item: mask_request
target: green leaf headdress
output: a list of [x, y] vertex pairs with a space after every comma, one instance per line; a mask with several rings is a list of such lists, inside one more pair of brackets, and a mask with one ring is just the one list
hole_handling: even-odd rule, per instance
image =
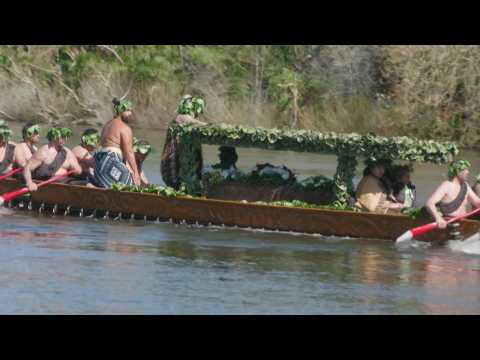
[[458, 160], [451, 163], [448, 168], [448, 176], [449, 180], [452, 180], [456, 176], [462, 171], [471, 167], [471, 163], [467, 160]]
[[33, 124], [32, 126], [26, 127], [22, 130], [22, 134], [24, 139], [32, 137], [32, 136], [40, 133], [40, 126], [37, 124]]
[[72, 130], [69, 128], [62, 127], [64, 128], [57, 127], [53, 127], [48, 131], [46, 136], [49, 142], [50, 141], [57, 140], [61, 138], [66, 139], [72, 136], [73, 134]]
[[143, 155], [148, 155], [152, 150], [151, 146], [147, 141], [143, 140], [139, 140], [135, 138], [134, 139], [133, 150], [136, 154], [137, 152]]
[[114, 100], [113, 98], [114, 110], [114, 111], [117, 116], [126, 111], [134, 109], [133, 108], [133, 103], [130, 101], [125, 99], [123, 100], [119, 100], [115, 98]]
[[185, 95], [180, 102], [177, 108], [177, 114], [189, 115], [196, 118], [204, 112], [206, 105], [205, 100], [199, 97], [193, 97], [190, 95]]
[[99, 145], [101, 136], [99, 132], [94, 132], [90, 133], [82, 135], [81, 140], [82, 144], [88, 146], [96, 147]]
[[0, 137], [3, 138], [4, 141], [8, 141], [12, 134], [12, 131], [5, 122], [4, 120], [0, 120]]

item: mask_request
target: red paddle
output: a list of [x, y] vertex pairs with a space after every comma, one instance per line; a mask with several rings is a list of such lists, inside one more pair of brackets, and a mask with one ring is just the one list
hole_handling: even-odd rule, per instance
[[[0, 196], [0, 206], [1, 206], [5, 203], [3, 202], [9, 201], [30, 192], [28, 188], [24, 186], [24, 188], [7, 193], [4, 194]], [[67, 174], [55, 176], [48, 180], [42, 182], [37, 185], [39, 187], [52, 183], [68, 176], [74, 172], [75, 171], [71, 170], [66, 173]]]
[[0, 175], [0, 180], [2, 180], [6, 179], [23, 170], [23, 168], [17, 168], [15, 169], [14, 169], [9, 172], [8, 173], [1, 176]]
[[[414, 238], [427, 233], [438, 228], [438, 224], [435, 222], [415, 228], [408, 231], [401, 236], [397, 238], [396, 243], [399, 243], [412, 240]], [[478, 208], [466, 214], [455, 217], [451, 219], [446, 222], [448, 224], [464, 219], [473, 215], [480, 212], [480, 208]]]

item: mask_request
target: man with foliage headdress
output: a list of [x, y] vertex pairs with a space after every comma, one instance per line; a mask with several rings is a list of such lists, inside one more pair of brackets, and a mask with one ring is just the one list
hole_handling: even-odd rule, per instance
[[[183, 144], [178, 136], [173, 136], [168, 132], [161, 159], [161, 173], [165, 184], [178, 190], [180, 188], [182, 180], [179, 175], [180, 167], [180, 163], [182, 160], [182, 153], [193, 153], [194, 157], [193, 161], [196, 176], [200, 179], [202, 175], [203, 160], [202, 157], [201, 145], [197, 144]], [[206, 105], [205, 100], [199, 97], [194, 97], [190, 95], [185, 95], [180, 102], [177, 109], [178, 115], [170, 124], [195, 124], [204, 125], [207, 124], [196, 119], [203, 113]], [[188, 149], [187, 146], [192, 147], [196, 147], [193, 149]]]
[[42, 146], [34, 153], [32, 157], [27, 163], [24, 169], [23, 174], [26, 184], [30, 191], [37, 191], [37, 185], [32, 181], [32, 177], [37, 180], [45, 180], [54, 176], [66, 174], [69, 170], [73, 170], [73, 175], [81, 175], [82, 169], [72, 151], [65, 146], [65, 141], [73, 135], [72, 130], [64, 127], [52, 127], [47, 133], [48, 144]]
[[141, 140], [134, 138], [134, 142], [133, 147], [136, 161], [138, 169], [140, 173], [141, 182], [141, 186], [149, 186], [149, 181], [145, 174], [143, 170], [143, 164], [146, 159], [152, 150], [150, 143], [145, 140]]
[[4, 120], [0, 120], [0, 175], [5, 174], [12, 170], [14, 160], [15, 144], [9, 141], [11, 137], [12, 133], [11, 129], [7, 126]]
[[470, 187], [467, 182], [471, 165], [469, 161], [465, 160], [458, 160], [451, 163], [448, 168], [448, 180], [443, 182], [433, 193], [426, 203], [426, 208], [434, 218], [440, 228], [444, 229], [447, 225], [444, 217], [449, 218], [467, 214], [467, 205], [471, 205], [476, 208], [480, 207], [480, 199], [473, 191]]
[[23, 142], [17, 144], [15, 148], [15, 154], [14, 159], [15, 167], [19, 167], [23, 168], [31, 158], [37, 150], [36, 144], [38, 144], [40, 140], [40, 128], [38, 124], [33, 123], [29, 122], [22, 129], [22, 134]]
[[97, 149], [99, 145], [100, 141], [100, 134], [98, 130], [91, 128], [87, 128], [83, 133], [81, 137], [81, 141], [79, 145], [75, 146], [72, 151], [76, 158], [82, 168], [82, 175], [79, 177], [83, 180], [87, 180], [92, 178], [94, 174], [95, 162], [93, 155]]
[[[133, 134], [130, 125], [133, 115], [132, 111], [133, 105], [130, 101], [113, 99], [115, 117], [106, 123], [102, 131], [100, 143], [101, 149], [94, 154], [95, 164], [94, 177], [92, 183], [96, 186], [105, 188], [109, 188], [115, 183], [119, 183], [127, 185], [135, 185], [139, 186], [141, 182], [139, 172], [136, 163], [133, 148]], [[127, 163], [131, 170], [131, 172], [127, 167]]]

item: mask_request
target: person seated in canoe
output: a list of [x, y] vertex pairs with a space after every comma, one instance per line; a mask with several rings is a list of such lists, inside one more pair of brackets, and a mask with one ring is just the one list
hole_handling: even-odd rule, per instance
[[[168, 132], [161, 159], [161, 172], [163, 180], [166, 185], [178, 190], [181, 185], [179, 177], [180, 159], [180, 155], [187, 145], [182, 143], [178, 137], [172, 137]], [[193, 124], [204, 125], [207, 123], [197, 120], [199, 116], [204, 113], [206, 105], [205, 100], [199, 97], [194, 97], [190, 95], [185, 95], [181, 100], [177, 108], [177, 117], [171, 122], [178, 124]], [[201, 147], [193, 149], [195, 156], [194, 162], [197, 176], [201, 179], [203, 166], [203, 161]]]
[[[38, 188], [32, 179], [41, 180], [47, 180], [54, 176], [66, 174], [68, 171], [73, 170], [73, 176], [77, 176], [82, 173], [82, 169], [72, 151], [65, 146], [66, 140], [72, 136], [72, 130], [68, 128], [53, 127], [48, 131], [47, 136], [48, 144], [41, 146], [33, 155], [24, 168], [23, 175], [27, 186], [30, 191], [36, 191]], [[61, 182], [68, 182], [67, 178]]]
[[139, 140], [134, 138], [133, 148], [136, 162], [139, 173], [140, 171], [141, 186], [149, 186], [149, 181], [145, 174], [143, 170], [143, 164], [147, 157], [150, 153], [152, 149], [150, 144], [145, 140]]
[[[104, 188], [109, 188], [115, 183], [119, 183], [127, 185], [135, 185], [139, 186], [141, 182], [139, 171], [135, 159], [133, 148], [133, 134], [129, 125], [133, 117], [133, 104], [127, 100], [121, 100], [113, 99], [115, 117], [106, 123], [101, 134], [100, 144], [101, 148], [95, 153], [94, 157], [95, 163], [94, 176], [91, 182], [94, 186]], [[128, 170], [127, 163], [132, 170]]]
[[415, 185], [411, 181], [412, 166], [406, 165], [397, 165], [391, 167], [388, 172], [388, 176], [386, 176], [390, 181], [392, 187], [393, 197], [395, 201], [404, 205], [406, 209], [412, 208], [416, 207], [416, 189]]
[[100, 134], [98, 130], [91, 128], [84, 131], [81, 137], [81, 143], [73, 148], [72, 151], [76, 158], [82, 168], [82, 173], [79, 177], [80, 180], [88, 181], [92, 179], [94, 174], [95, 162], [93, 155], [97, 149], [99, 145], [100, 141]]
[[463, 215], [467, 213], [467, 205], [471, 205], [475, 208], [480, 207], [480, 199], [470, 187], [467, 182], [471, 165], [469, 161], [465, 160], [458, 160], [451, 163], [448, 168], [448, 180], [443, 182], [434, 192], [427, 201], [425, 206], [437, 223], [440, 229], [444, 229], [447, 225], [445, 219]]
[[32, 123], [27, 123], [22, 129], [22, 134], [23, 142], [17, 144], [15, 148], [14, 161], [14, 167], [18, 167], [23, 168], [31, 158], [36, 151], [38, 150], [37, 145], [40, 140], [40, 128], [38, 124]]
[[355, 206], [364, 211], [379, 213], [383, 214], [390, 213], [400, 213], [405, 208], [404, 204], [396, 202], [391, 196], [389, 190], [389, 186], [384, 179], [385, 169], [387, 162], [382, 160], [376, 161], [367, 160], [367, 166], [363, 174], [363, 177], [357, 187], [356, 194], [356, 201]]
[[218, 150], [219, 150], [219, 157], [220, 163], [205, 166], [202, 172], [203, 175], [209, 174], [215, 172], [220, 173], [223, 178], [227, 179], [234, 179], [242, 173], [237, 169], [236, 164], [238, 160], [238, 155], [236, 151], [235, 147], [227, 146], [220, 146]]
[[476, 177], [474, 185], [472, 188], [472, 189], [475, 193], [476, 195], [480, 197], [480, 174]]
[[12, 131], [4, 121], [0, 119], [0, 175], [5, 175], [13, 169], [14, 160], [14, 156], [16, 144], [9, 141], [12, 135]]

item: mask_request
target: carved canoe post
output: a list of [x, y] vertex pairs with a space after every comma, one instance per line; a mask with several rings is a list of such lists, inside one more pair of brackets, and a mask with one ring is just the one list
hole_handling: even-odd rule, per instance
[[349, 201], [350, 195], [354, 193], [354, 189], [353, 180], [358, 163], [355, 156], [353, 156], [350, 154], [340, 154], [337, 158], [337, 168], [336, 172], [334, 176], [334, 188], [336, 199], [336, 204], [340, 206], [347, 206]]

